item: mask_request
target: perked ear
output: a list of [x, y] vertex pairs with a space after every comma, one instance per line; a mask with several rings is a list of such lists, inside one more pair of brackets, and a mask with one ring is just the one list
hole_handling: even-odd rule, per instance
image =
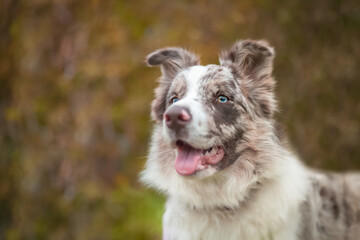
[[169, 48], [160, 49], [152, 53], [147, 56], [147, 62], [150, 66], [159, 65], [161, 66], [162, 73], [165, 79], [172, 79], [182, 70], [189, 67], [200, 64], [199, 58], [195, 55], [181, 48], [176, 48], [173, 47]]
[[223, 66], [227, 66], [231, 67], [235, 71], [240, 72], [247, 76], [254, 78], [258, 78], [264, 75], [271, 75], [272, 71], [273, 60], [275, 55], [274, 49], [269, 45], [266, 41], [244, 40], [235, 43], [229, 51], [225, 51], [221, 53], [220, 60], [220, 64]]
[[256, 113], [261, 116], [272, 117], [273, 113], [276, 109], [276, 102], [273, 91], [274, 91], [275, 83], [274, 79], [272, 78], [273, 62], [275, 55], [274, 49], [265, 41], [246, 40], [235, 43], [230, 50], [222, 52], [220, 59], [220, 64], [230, 68], [234, 74], [240, 78], [244, 89], [250, 102], [254, 105]]

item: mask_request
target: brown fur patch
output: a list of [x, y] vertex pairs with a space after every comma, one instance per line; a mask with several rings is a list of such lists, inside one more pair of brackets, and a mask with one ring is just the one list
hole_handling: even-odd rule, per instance
[[241, 80], [242, 84], [242, 89], [245, 95], [254, 108], [254, 109], [258, 116], [271, 118], [276, 108], [276, 102], [273, 93], [275, 82], [271, 76], [274, 56], [274, 51], [266, 41], [258, 41], [246, 40], [244, 41], [240, 41], [234, 44], [230, 50], [223, 52], [220, 58], [221, 65], [229, 67], [237, 79]]
[[180, 76], [177, 76], [168, 92], [168, 93], [167, 97], [169, 98], [175, 96], [179, 98], [180, 99], [186, 94], [187, 88], [187, 84], [186, 80], [184, 76], [180, 74]]

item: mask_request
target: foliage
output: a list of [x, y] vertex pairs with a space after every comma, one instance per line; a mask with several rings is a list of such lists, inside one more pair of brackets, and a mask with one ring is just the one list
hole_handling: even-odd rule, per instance
[[157, 48], [171, 45], [183, 46], [201, 54], [203, 63], [217, 63], [217, 52], [237, 40], [245, 38], [267, 39], [276, 49], [275, 74], [277, 78], [281, 113], [278, 118], [287, 128], [290, 139], [301, 157], [308, 165], [333, 170], [360, 169], [360, 83], [359, 78], [360, 44], [360, 6], [357, 0], [272, 1], [268, 0], [221, 1], [217, 0], [176, 1], [74, 0], [3, 0], [0, 4], [0, 215], [0, 239], [153, 239], [161, 237], [161, 219], [164, 201], [162, 197], [141, 187], [136, 178], [145, 161], [151, 128], [149, 108], [159, 70], [146, 68], [143, 62], [145, 56]]

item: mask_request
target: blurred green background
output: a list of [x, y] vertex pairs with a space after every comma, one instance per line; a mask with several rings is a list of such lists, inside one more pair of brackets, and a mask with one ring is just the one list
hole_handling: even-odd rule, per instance
[[358, 0], [295, 0], [189, 1], [53, 0], [0, 0], [0, 239], [16, 240], [48, 239], [52, 240], [71, 239], [156, 239], [161, 237], [161, 220], [164, 198], [155, 192], [142, 188], [138, 181], [138, 174], [145, 162], [151, 129], [149, 108], [157, 78], [160, 74], [158, 68], [145, 68], [144, 57], [157, 48], [168, 46], [182, 46], [201, 54], [203, 64], [217, 63], [217, 53], [237, 40], [247, 38], [266, 39], [276, 48], [275, 72], [280, 110], [278, 118], [286, 127], [294, 149], [309, 166], [331, 170], [360, 170], [360, 4]]

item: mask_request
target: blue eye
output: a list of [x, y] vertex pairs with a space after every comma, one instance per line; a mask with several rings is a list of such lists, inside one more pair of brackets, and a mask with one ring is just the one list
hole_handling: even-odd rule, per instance
[[228, 97], [221, 95], [217, 98], [218, 102], [223, 103], [227, 102], [228, 101]]
[[171, 103], [175, 103], [176, 102], [180, 100], [176, 97], [174, 97], [171, 99]]

